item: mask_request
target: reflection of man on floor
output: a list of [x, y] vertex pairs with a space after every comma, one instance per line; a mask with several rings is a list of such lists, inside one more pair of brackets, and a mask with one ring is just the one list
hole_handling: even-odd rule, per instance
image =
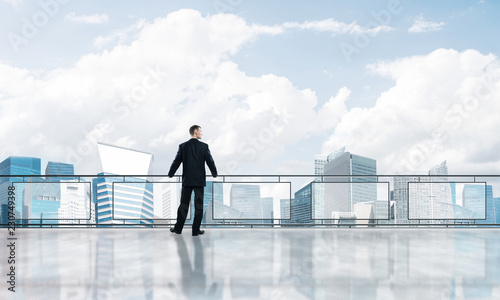
[[194, 269], [192, 268], [187, 247], [182, 237], [178, 237], [176, 238], [178, 254], [181, 262], [182, 280], [181, 285], [182, 291], [188, 299], [212, 299], [214, 296], [217, 288], [217, 284], [213, 283], [208, 291], [205, 292], [206, 280], [206, 276], [204, 272], [204, 257], [202, 244], [200, 239], [193, 239], [194, 247]]

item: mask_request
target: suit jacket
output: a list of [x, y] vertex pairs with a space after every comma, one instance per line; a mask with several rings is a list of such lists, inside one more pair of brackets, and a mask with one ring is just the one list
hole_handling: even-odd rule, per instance
[[213, 176], [217, 177], [217, 170], [207, 144], [200, 141], [196, 138], [191, 138], [191, 139], [179, 145], [178, 151], [168, 173], [169, 178], [173, 176], [182, 162], [183, 166], [182, 181], [182, 186], [204, 187], [206, 184], [206, 178], [205, 163], [207, 164]]

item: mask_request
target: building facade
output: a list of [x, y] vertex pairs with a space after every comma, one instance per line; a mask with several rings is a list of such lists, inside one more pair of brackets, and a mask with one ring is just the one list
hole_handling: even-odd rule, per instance
[[[376, 177], [366, 177], [366, 175], [376, 175], [376, 161], [373, 159], [353, 154], [343, 151], [339, 151], [325, 164], [324, 171], [324, 175], [337, 175], [334, 177], [324, 177], [324, 218], [337, 220], [344, 219], [355, 219], [356, 217], [354, 208], [357, 203], [372, 202], [377, 200], [377, 188]], [[361, 177], [355, 177], [359, 175], [364, 175]]]
[[472, 211], [477, 224], [496, 224], [495, 207], [492, 186], [490, 185], [480, 185], [466, 184], [464, 187], [462, 199], [463, 199], [463, 206], [468, 209]]
[[57, 177], [48, 176], [45, 178], [49, 181], [56, 182], [68, 180], [73, 180], [75, 179], [74, 174], [74, 166], [73, 164], [49, 161], [47, 164], [45, 171], [45, 175], [62, 175]]
[[242, 184], [238, 184], [234, 183], [236, 184], [232, 184], [230, 192], [230, 206], [235, 209], [241, 212], [244, 219], [262, 219], [263, 217], [261, 196], [260, 189], [259, 185]]
[[15, 214], [17, 223], [21, 223], [23, 218], [24, 218], [23, 211], [28, 211], [23, 202], [24, 196], [24, 186], [30, 177], [23, 177], [19, 175], [41, 175], [41, 159], [33, 157], [17, 157], [13, 156], [6, 159], [0, 163], [0, 175], [6, 175], [10, 177], [0, 177], [0, 213], [2, 224], [6, 224], [8, 221], [8, 187], [11, 186], [15, 182], [16, 193], [15, 204]]
[[61, 205], [58, 214], [60, 224], [95, 224], [95, 205], [93, 205], [91, 195], [91, 186], [90, 182], [80, 182], [76, 180], [68, 180], [59, 183], [60, 187], [60, 199]]
[[[101, 166], [101, 171], [98, 175], [96, 184], [97, 216], [97, 221], [100, 225], [113, 224], [153, 224], [154, 212], [154, 201], [153, 184], [148, 176], [152, 174], [153, 160], [152, 154], [140, 151], [106, 144], [102, 143], [98, 143], [99, 159]], [[135, 175], [125, 177], [122, 175]]]
[[23, 212], [24, 223], [35, 224], [59, 224], [59, 213], [61, 205], [61, 192], [59, 183], [51, 182], [43, 178], [37, 177], [32, 177], [26, 183], [24, 187], [23, 200], [25, 210]]
[[290, 207], [291, 211], [290, 219], [290, 223], [309, 224], [314, 222], [311, 217], [312, 213], [311, 206], [312, 186], [311, 182], [300, 189], [296, 193], [295, 191], [294, 197], [291, 201]]

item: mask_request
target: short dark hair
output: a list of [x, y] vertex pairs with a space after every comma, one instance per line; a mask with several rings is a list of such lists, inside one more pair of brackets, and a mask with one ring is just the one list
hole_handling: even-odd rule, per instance
[[194, 125], [190, 127], [189, 132], [191, 136], [193, 136], [195, 131], [196, 130], [202, 127], [198, 125]]

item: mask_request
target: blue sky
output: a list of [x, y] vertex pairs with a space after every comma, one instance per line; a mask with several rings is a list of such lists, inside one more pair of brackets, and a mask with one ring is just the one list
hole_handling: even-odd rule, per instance
[[[0, 159], [13, 155], [35, 156], [43, 159], [75, 163], [77, 172], [93, 174], [97, 170], [95, 140], [150, 152], [155, 155], [155, 173], [164, 173], [174, 156], [177, 145], [188, 138], [187, 129], [193, 123], [201, 124], [222, 174], [313, 174], [314, 154], [327, 154], [345, 146], [354, 153], [377, 159], [379, 173], [424, 172], [446, 159], [452, 173], [498, 173], [500, 156], [496, 154], [500, 140], [495, 134], [500, 122], [491, 119], [491, 112], [499, 108], [498, 15], [500, 3], [493, 1], [262, 1], [234, 0], [198, 1], [153, 1], [1, 0], [0, 5], [1, 28], [0, 59], [0, 136], [3, 140]], [[477, 92], [486, 83], [487, 93]]]

